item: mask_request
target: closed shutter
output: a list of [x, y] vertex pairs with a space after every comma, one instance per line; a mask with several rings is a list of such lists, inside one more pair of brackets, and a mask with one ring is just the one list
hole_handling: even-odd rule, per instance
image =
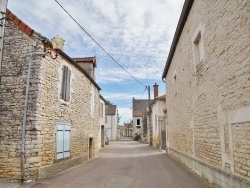
[[71, 70], [70, 72], [69, 68], [67, 68], [66, 77], [66, 87], [65, 100], [68, 101], [69, 101], [70, 95], [70, 82]]
[[62, 78], [61, 93], [61, 98], [66, 101], [69, 101], [70, 95], [70, 80], [71, 72], [68, 67], [64, 66], [63, 65], [62, 74]]
[[56, 147], [57, 159], [60, 159], [71, 156], [70, 155], [70, 125], [62, 124], [58, 124], [57, 127], [57, 132]]

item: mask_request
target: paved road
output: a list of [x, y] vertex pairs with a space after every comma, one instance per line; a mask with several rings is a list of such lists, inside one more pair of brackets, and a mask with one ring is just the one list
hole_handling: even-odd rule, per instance
[[191, 172], [181, 164], [162, 152], [142, 143], [124, 139], [124, 141], [112, 142], [101, 151], [100, 158], [93, 160], [86, 164], [59, 174], [53, 177], [47, 178], [34, 183], [25, 184], [20, 187], [45, 188], [102, 188], [177, 188], [210, 188], [210, 185], [196, 175]]

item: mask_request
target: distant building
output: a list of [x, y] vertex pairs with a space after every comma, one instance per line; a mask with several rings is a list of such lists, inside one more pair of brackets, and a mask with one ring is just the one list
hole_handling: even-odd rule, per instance
[[105, 111], [105, 121], [106, 139], [111, 140], [117, 140], [118, 138], [117, 130], [118, 126], [118, 113], [117, 106], [115, 105], [107, 105]]
[[250, 1], [201, 1], [186, 0], [184, 5], [167, 60], [165, 68], [162, 76], [166, 83], [166, 89], [167, 131], [168, 153], [174, 156], [193, 170], [211, 183], [219, 187], [250, 187], [250, 10]]
[[139, 135], [144, 142], [148, 142], [147, 139], [147, 112], [148, 114], [147, 109], [149, 106], [149, 104], [154, 100], [142, 99], [137, 99], [133, 98], [132, 101], [132, 113], [133, 121], [132, 119], [133, 127], [133, 137]]
[[107, 101], [102, 97], [104, 96], [100, 95], [100, 112], [99, 110], [100, 116], [99, 114], [100, 118], [100, 122], [99, 135], [98, 147], [99, 149], [105, 146], [105, 111], [106, 113], [105, 108], [106, 103], [107, 105]]
[[[166, 126], [164, 116], [164, 110], [166, 107], [166, 95], [164, 95], [158, 96], [158, 86], [156, 83], [154, 86], [154, 99], [149, 108], [150, 124], [152, 133], [151, 137], [152, 137], [152, 145], [157, 148], [162, 150], [166, 150]], [[148, 136], [149, 137], [150, 137], [149, 133]], [[149, 141], [150, 139], [150, 138], [148, 139]]]

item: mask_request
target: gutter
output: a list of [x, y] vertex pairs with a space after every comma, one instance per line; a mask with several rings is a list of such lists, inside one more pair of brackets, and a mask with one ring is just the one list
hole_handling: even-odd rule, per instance
[[24, 173], [25, 155], [25, 149], [26, 135], [27, 115], [28, 97], [30, 81], [31, 65], [32, 67], [33, 62], [32, 60], [33, 56], [40, 56], [45, 55], [48, 53], [46, 52], [33, 52], [35, 53], [30, 53], [29, 58], [28, 72], [26, 84], [25, 102], [24, 107], [23, 121], [22, 130], [21, 150], [21, 182], [25, 181], [24, 180]]
[[166, 76], [172, 60], [176, 48], [180, 37], [186, 21], [192, 6], [194, 0], [185, 0], [182, 11], [177, 27], [173, 40], [171, 46], [167, 61], [163, 72], [162, 77], [163, 82], [165, 82], [164, 79]]

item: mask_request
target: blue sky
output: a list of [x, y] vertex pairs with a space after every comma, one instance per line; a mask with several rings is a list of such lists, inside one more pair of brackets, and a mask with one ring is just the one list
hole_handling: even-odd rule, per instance
[[[159, 94], [165, 94], [165, 88], [161, 78], [172, 40], [177, 24], [184, 1], [185, 0], [82, 0], [57, 0], [77, 21], [107, 52], [132, 75], [145, 85], [153, 88], [154, 83], [159, 84]], [[63, 10], [54, 0], [45, 0], [41, 1], [27, 0], [9, 0], [8, 7], [11, 11], [32, 28], [46, 37], [50, 39], [59, 34], [65, 41], [64, 51], [71, 57], [81, 57], [96, 56], [97, 62], [96, 77], [96, 81], [102, 89], [100, 93], [108, 100], [117, 105], [119, 113], [121, 116], [121, 124], [129, 121], [132, 117], [131, 109], [132, 105], [132, 98], [140, 99], [144, 99], [148, 98], [148, 91], [144, 92], [145, 87], [130, 76], [122, 69], [94, 43], [68, 15]], [[151, 89], [151, 99], [154, 93]]]

